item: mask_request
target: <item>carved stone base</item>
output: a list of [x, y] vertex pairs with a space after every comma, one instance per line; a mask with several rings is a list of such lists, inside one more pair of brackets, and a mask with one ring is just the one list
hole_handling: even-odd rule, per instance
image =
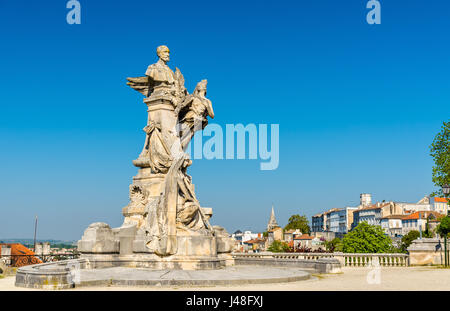
[[107, 224], [101, 223], [94, 223], [85, 232], [82, 239], [78, 243], [81, 254], [81, 258], [89, 260], [93, 268], [121, 267], [148, 268], [160, 270], [165, 269], [199, 270], [206, 269], [218, 269], [227, 266], [233, 265], [234, 261], [230, 254], [231, 248], [225, 246], [229, 238], [223, 228], [214, 235], [206, 231], [193, 232], [181, 230], [177, 231], [177, 254], [168, 256], [158, 256], [149, 249], [146, 244], [149, 240], [133, 225], [129, 225], [118, 228], [111, 229]]
[[176, 255], [164, 257], [160, 257], [154, 254], [135, 254], [123, 256], [119, 254], [82, 254], [81, 259], [88, 259], [92, 268], [126, 267], [137, 268], [148, 268], [158, 270], [163, 270], [167, 269], [176, 270], [204, 270], [219, 269], [225, 267], [227, 263], [224, 259], [218, 257], [206, 256], [182, 256]]
[[[217, 241], [215, 236], [197, 235], [188, 235], [181, 233], [177, 233], [177, 256], [181, 256], [208, 257], [217, 257]], [[142, 236], [137, 235], [133, 243], [133, 253], [138, 254], [148, 254], [153, 252], [147, 248], [146, 244], [147, 240]]]

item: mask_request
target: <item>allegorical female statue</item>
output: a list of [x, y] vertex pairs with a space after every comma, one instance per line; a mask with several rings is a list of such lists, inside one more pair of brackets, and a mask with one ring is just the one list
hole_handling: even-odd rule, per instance
[[214, 118], [214, 113], [211, 101], [206, 98], [207, 88], [207, 80], [203, 80], [198, 83], [192, 95], [188, 95], [177, 109], [179, 112], [179, 119], [181, 126], [180, 134], [182, 147], [184, 151], [196, 131], [204, 129], [208, 123], [207, 116]]

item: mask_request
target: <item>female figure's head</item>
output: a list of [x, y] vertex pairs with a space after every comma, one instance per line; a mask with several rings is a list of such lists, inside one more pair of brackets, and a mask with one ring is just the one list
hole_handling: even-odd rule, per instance
[[201, 80], [197, 85], [193, 93], [194, 96], [199, 96], [204, 97], [206, 96], [207, 88], [207, 80]]

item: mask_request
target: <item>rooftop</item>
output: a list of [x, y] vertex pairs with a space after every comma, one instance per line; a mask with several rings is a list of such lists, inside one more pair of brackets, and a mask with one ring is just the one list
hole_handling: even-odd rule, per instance
[[415, 212], [409, 215], [406, 215], [401, 219], [406, 220], [412, 220], [419, 219], [419, 215], [421, 220], [427, 218], [432, 215], [435, 216], [432, 218], [439, 218], [444, 216], [446, 216], [439, 213], [432, 211], [418, 211], [420, 212]]
[[402, 219], [407, 215], [388, 215], [390, 216], [383, 217], [380, 219]]
[[307, 234], [302, 234], [304, 235], [294, 237], [295, 240], [311, 240], [315, 238]]
[[448, 201], [448, 199], [444, 198], [435, 197], [434, 200], [435, 203], [447, 203]]
[[254, 239], [243, 242], [245, 244], [254, 244], [261, 243], [265, 243], [265, 239], [256, 238], [258, 239]]
[[357, 211], [366, 210], [371, 210], [380, 209], [382, 208], [390, 205], [389, 201], [388, 203], [378, 203], [370, 205], [366, 207], [361, 208]]

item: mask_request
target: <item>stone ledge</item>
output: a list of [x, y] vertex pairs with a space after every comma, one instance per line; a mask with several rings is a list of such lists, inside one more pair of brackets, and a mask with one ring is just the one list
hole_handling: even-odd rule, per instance
[[235, 257], [235, 265], [255, 265], [280, 267], [296, 267], [300, 268], [317, 273], [341, 273], [341, 265], [339, 260], [332, 258], [327, 258], [315, 260], [301, 259], [290, 259], [268, 258], [251, 258]]
[[66, 289], [75, 287], [75, 283], [71, 272], [73, 267], [80, 269], [87, 269], [89, 266], [89, 261], [85, 259], [77, 259], [73, 260], [67, 260], [56, 262], [32, 265], [19, 268], [17, 271], [15, 284], [17, 287], [21, 287], [41, 289]]

